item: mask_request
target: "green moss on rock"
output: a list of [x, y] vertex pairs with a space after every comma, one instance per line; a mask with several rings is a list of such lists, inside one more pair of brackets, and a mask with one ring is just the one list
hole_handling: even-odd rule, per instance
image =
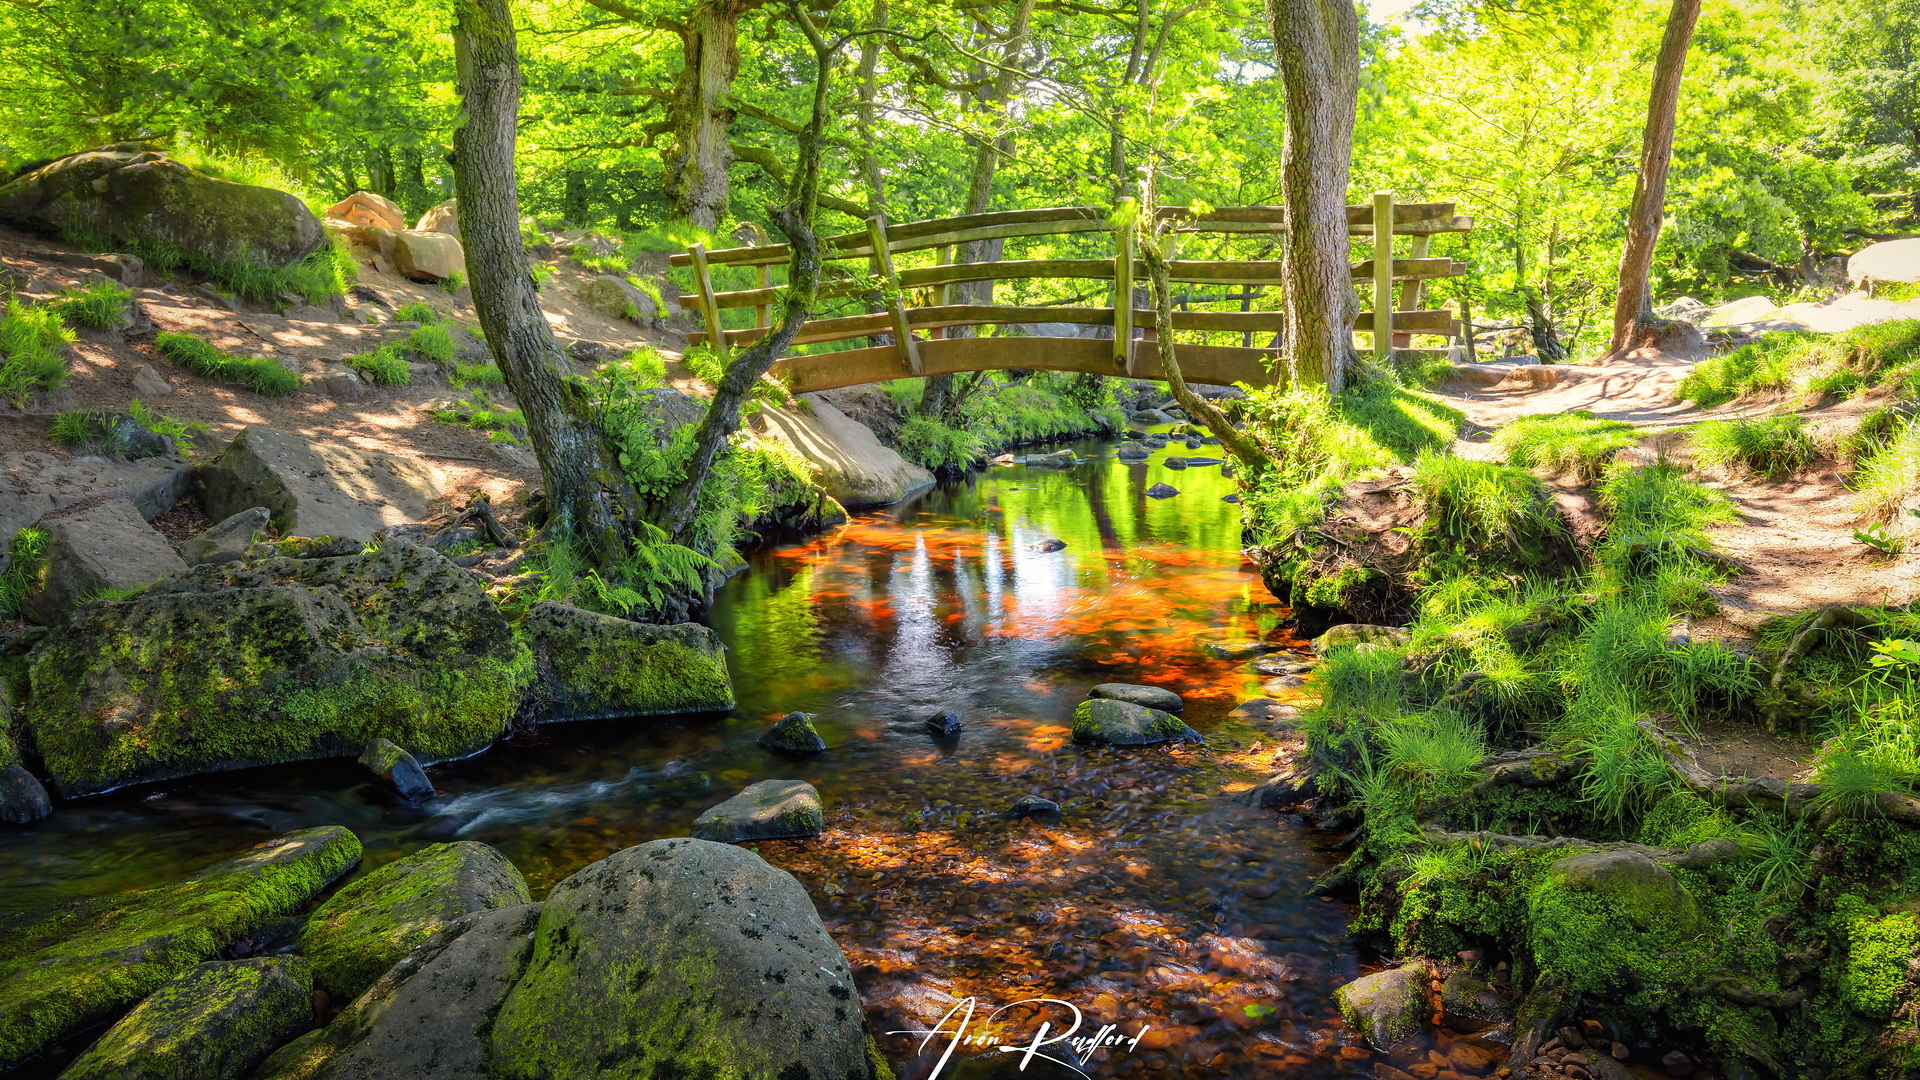
[[351, 1000], [372, 985], [394, 963], [455, 920], [469, 913], [530, 902], [527, 886], [520, 872], [493, 848], [481, 843], [463, 841], [432, 845], [353, 880], [328, 899], [307, 922], [300, 939], [300, 950], [313, 962], [317, 984], [337, 999]]
[[541, 676], [539, 720], [548, 721], [732, 710], [734, 697], [721, 643], [713, 630], [697, 624], [647, 625], [551, 602], [533, 604], [521, 626], [521, 634], [537, 659]]
[[1148, 745], [1173, 741], [1199, 740], [1200, 736], [1177, 717], [1162, 711], [1123, 701], [1100, 698], [1083, 701], [1076, 707], [1071, 724], [1074, 741], [1087, 744], [1129, 746]]
[[397, 540], [372, 553], [325, 559], [276, 558], [202, 566], [166, 581], [128, 602], [85, 608], [62, 635], [50, 636], [31, 654], [25, 721], [58, 787], [68, 795], [101, 791], [131, 783], [306, 758], [357, 755], [372, 738], [385, 737], [430, 760], [458, 756], [484, 747], [504, 729], [532, 675], [532, 658], [473, 577], [427, 548]]
[[1856, 900], [1838, 909], [1844, 931], [1847, 956], [1842, 990], [1849, 1006], [1862, 1015], [1882, 1019], [1892, 1016], [1909, 982], [1908, 966], [1920, 953], [1920, 924], [1911, 913], [1882, 914]]
[[313, 1025], [312, 970], [305, 958], [288, 955], [195, 965], [166, 983], [124, 1017], [61, 1074], [62, 1080], [239, 1080], [272, 1051]]
[[359, 860], [362, 847], [353, 833], [336, 825], [288, 833], [205, 869], [184, 881], [136, 893], [117, 904], [90, 908], [84, 918], [55, 919], [41, 928], [14, 935], [0, 953], [0, 1071], [9, 1068], [66, 1036], [126, 1009], [184, 970], [202, 962], [245, 935], [292, 912]]

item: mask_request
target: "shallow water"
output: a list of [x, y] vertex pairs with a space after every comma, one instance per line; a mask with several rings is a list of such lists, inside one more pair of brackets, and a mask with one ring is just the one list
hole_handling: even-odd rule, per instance
[[[0, 913], [139, 887], [180, 875], [280, 830], [339, 822], [363, 837], [371, 867], [433, 841], [469, 838], [495, 845], [524, 871], [537, 897], [583, 865], [639, 841], [683, 834], [699, 811], [759, 779], [790, 776], [815, 783], [827, 804], [828, 832], [817, 840], [761, 843], [760, 854], [799, 876], [852, 963], [876, 1032], [928, 1029], [969, 997], [978, 1003], [972, 1035], [992, 1009], [1028, 998], [1056, 998], [1080, 1010], [1083, 1036], [1108, 1023], [1137, 1042], [1097, 1052], [1085, 1066], [1093, 1075], [1246, 1077], [1359, 1075], [1369, 1067], [1328, 1000], [1332, 989], [1361, 970], [1344, 928], [1351, 910], [1308, 889], [1338, 858], [1318, 851], [1328, 837], [1230, 798], [1271, 771], [1274, 739], [1225, 717], [1232, 706], [1261, 692], [1245, 665], [1206, 658], [1195, 640], [1260, 638], [1298, 648], [1278, 605], [1239, 556], [1239, 515], [1218, 465], [1179, 470], [1114, 461], [1112, 443], [1071, 444], [1088, 460], [1069, 469], [998, 467], [807, 541], [761, 552], [721, 593], [712, 621], [726, 641], [740, 707], [730, 716], [572, 724], [431, 772], [441, 796], [417, 809], [390, 806], [350, 762], [311, 763], [166, 784], [63, 807], [42, 827], [0, 834]], [[1073, 746], [1066, 723], [1089, 686], [1102, 681], [1148, 682], [1185, 694], [1187, 722], [1209, 736], [1204, 746], [1108, 751]], [[773, 757], [754, 743], [769, 721], [791, 710], [812, 711], [832, 750], [805, 762]], [[882, 1034], [881, 1045], [904, 1079], [931, 1075], [948, 1040]], [[1073, 1016], [1060, 1004], [1003, 1015], [999, 1037], [1025, 1043], [1044, 1018], [1057, 1030]], [[1030, 792], [1064, 804], [1057, 822], [1009, 819], [1001, 812]], [[967, 724], [957, 740], [935, 741], [920, 721], [946, 707]], [[1156, 481], [1182, 491], [1162, 501], [1143, 494]], [[1032, 550], [1048, 537], [1067, 543], [1056, 553]]]

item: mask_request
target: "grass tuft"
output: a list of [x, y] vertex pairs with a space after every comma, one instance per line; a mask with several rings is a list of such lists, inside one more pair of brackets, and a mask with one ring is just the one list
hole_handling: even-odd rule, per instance
[[1779, 479], [1799, 472], [1819, 456], [1819, 448], [1805, 430], [1805, 420], [1795, 414], [1763, 418], [1741, 418], [1709, 421], [1696, 425], [1690, 432], [1697, 460], [1706, 467], [1718, 469], [1740, 468], [1769, 479]]
[[122, 324], [133, 294], [131, 290], [115, 282], [103, 280], [87, 287], [67, 291], [48, 305], [68, 324], [103, 330], [111, 329]]
[[63, 382], [68, 372], [66, 349], [75, 339], [75, 334], [64, 322], [57, 311], [50, 307], [30, 307], [16, 300], [7, 306], [4, 318], [0, 318], [0, 393], [22, 409], [37, 391], [56, 389]]
[[1521, 417], [1504, 426], [1495, 434], [1494, 447], [1506, 465], [1521, 468], [1545, 468], [1557, 473], [1572, 474], [1585, 481], [1595, 480], [1620, 450], [1637, 445], [1639, 437], [1634, 426], [1623, 422], [1597, 419], [1588, 411], [1574, 411], [1563, 414]]
[[300, 377], [269, 358], [243, 358], [230, 356], [198, 336], [186, 333], [164, 332], [156, 336], [155, 347], [167, 359], [183, 365], [204, 377], [234, 380], [266, 396], [286, 396], [298, 390], [303, 382]]

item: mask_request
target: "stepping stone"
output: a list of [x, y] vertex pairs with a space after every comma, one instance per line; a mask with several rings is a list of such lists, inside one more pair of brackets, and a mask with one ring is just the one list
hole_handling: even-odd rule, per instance
[[690, 834], [693, 838], [725, 843], [737, 843], [754, 840], [814, 837], [824, 831], [824, 811], [816, 789], [805, 781], [770, 779], [750, 785], [737, 795], [703, 812], [693, 824]]
[[766, 749], [786, 754], [807, 755], [823, 752], [829, 747], [813, 725], [814, 715], [801, 712], [792, 712], [784, 717], [758, 739], [758, 744]]
[[1252, 663], [1251, 669], [1254, 673], [1265, 676], [1298, 675], [1311, 670], [1314, 665], [1290, 655], [1273, 655], [1259, 658]]
[[1094, 686], [1089, 693], [1090, 698], [1118, 700], [1171, 713], [1183, 712], [1184, 704], [1180, 695], [1164, 688], [1147, 685], [1119, 683], [1102, 683]]
[[1118, 700], [1096, 698], [1081, 702], [1075, 711], [1072, 722], [1073, 740], [1081, 744], [1119, 746], [1143, 746], [1175, 741], [1199, 741], [1201, 736], [1170, 713]]
[[1264, 642], [1251, 640], [1225, 642], [1217, 641], [1204, 641], [1200, 643], [1203, 651], [1214, 658], [1233, 661], [1246, 660], [1278, 651], [1281, 647]]

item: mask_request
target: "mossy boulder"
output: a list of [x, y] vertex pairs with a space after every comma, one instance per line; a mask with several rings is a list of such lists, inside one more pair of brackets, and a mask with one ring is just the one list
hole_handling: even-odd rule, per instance
[[316, 984], [339, 1000], [357, 997], [400, 958], [459, 917], [479, 911], [528, 903], [530, 899], [524, 877], [492, 847], [474, 841], [435, 844], [377, 869], [343, 887], [316, 910], [301, 933], [300, 951], [313, 961]]
[[303, 957], [285, 955], [195, 965], [166, 983], [127, 1014], [61, 1074], [61, 1080], [240, 1080], [272, 1051], [313, 1026], [312, 969]]
[[544, 600], [532, 606], [522, 624], [520, 633], [535, 655], [540, 675], [535, 716], [541, 722], [731, 710], [735, 702], [721, 643], [713, 629], [693, 623], [647, 625]]
[[57, 915], [6, 935], [0, 942], [0, 1070], [5, 1070], [72, 1034], [129, 1008], [175, 976], [257, 929], [290, 914], [358, 861], [362, 847], [353, 833], [336, 825], [284, 834], [206, 868], [183, 881], [138, 892], [105, 907]]
[[494, 1015], [524, 968], [543, 904], [521, 904], [467, 915], [451, 922], [395, 964], [328, 1025], [288, 1044], [268, 1059], [255, 1075], [260, 1080], [463, 1080], [487, 1077], [487, 1038]]
[[1320, 635], [1312, 639], [1311, 643], [1316, 652], [1324, 654], [1338, 648], [1350, 648], [1366, 645], [1379, 645], [1398, 648], [1407, 645], [1411, 638], [1411, 633], [1406, 628], [1357, 623], [1344, 623], [1329, 627]]
[[1614, 849], [1580, 853], [1557, 860], [1548, 868], [1547, 887], [1581, 890], [1601, 898], [1640, 927], [1672, 926], [1685, 933], [1697, 927], [1700, 916], [1695, 902], [1672, 873], [1643, 852], [1630, 849]]
[[1427, 968], [1424, 962], [1416, 960], [1399, 967], [1369, 974], [1344, 985], [1335, 991], [1336, 1002], [1347, 1023], [1376, 1049], [1386, 1050], [1404, 1041], [1425, 1027], [1432, 1013]]
[[319, 220], [302, 201], [287, 192], [215, 179], [158, 153], [110, 148], [69, 155], [21, 175], [0, 186], [0, 220], [42, 232], [94, 238], [148, 248], [174, 249], [200, 259], [226, 263], [249, 262], [273, 268], [289, 266], [320, 248], [326, 238]]
[[532, 675], [531, 657], [475, 578], [428, 548], [395, 540], [372, 553], [332, 558], [276, 558], [197, 566], [127, 601], [89, 604], [60, 635], [49, 635], [28, 658], [31, 693], [24, 709], [25, 725], [62, 794], [86, 794], [140, 782], [269, 763], [358, 754], [373, 737], [386, 737], [428, 760], [461, 756], [484, 747], [503, 731]]
[[1596, 999], [1625, 998], [1660, 1000], [1701, 976], [1700, 964], [1711, 962], [1712, 950], [1688, 943], [1704, 928], [1697, 903], [1672, 872], [1639, 850], [1606, 849], [1567, 856], [1552, 863], [1525, 896], [1530, 943], [1538, 970], [1558, 978], [1570, 990]]
[[692, 825], [691, 835], [699, 839], [723, 843], [738, 843], [755, 840], [815, 837], [824, 830], [824, 810], [816, 789], [805, 781], [772, 779], [753, 783], [733, 797], [703, 812]]
[[1184, 703], [1179, 694], [1163, 688], [1148, 685], [1117, 683], [1104, 683], [1093, 686], [1089, 692], [1089, 698], [1118, 700], [1169, 713], [1183, 712]]
[[828, 746], [813, 724], [813, 714], [794, 712], [786, 715], [757, 740], [759, 745], [766, 749], [781, 753], [795, 755], [810, 755], [824, 752]]
[[727, 845], [677, 837], [628, 848], [583, 869], [554, 887], [543, 907], [525, 972], [500, 1008], [491, 1032], [493, 1077], [503, 1080], [686, 1076], [879, 1080], [885, 1067], [869, 1055], [869, 1037], [850, 970], [798, 880], [752, 853]]
[[432, 798], [437, 793], [415, 757], [385, 738], [375, 738], [367, 746], [357, 761], [388, 790], [408, 802]]
[[1133, 746], [1158, 744], [1173, 741], [1192, 741], [1200, 739], [1200, 735], [1175, 716], [1163, 711], [1124, 701], [1102, 698], [1082, 701], [1074, 712], [1071, 725], [1074, 741], [1094, 745]]

